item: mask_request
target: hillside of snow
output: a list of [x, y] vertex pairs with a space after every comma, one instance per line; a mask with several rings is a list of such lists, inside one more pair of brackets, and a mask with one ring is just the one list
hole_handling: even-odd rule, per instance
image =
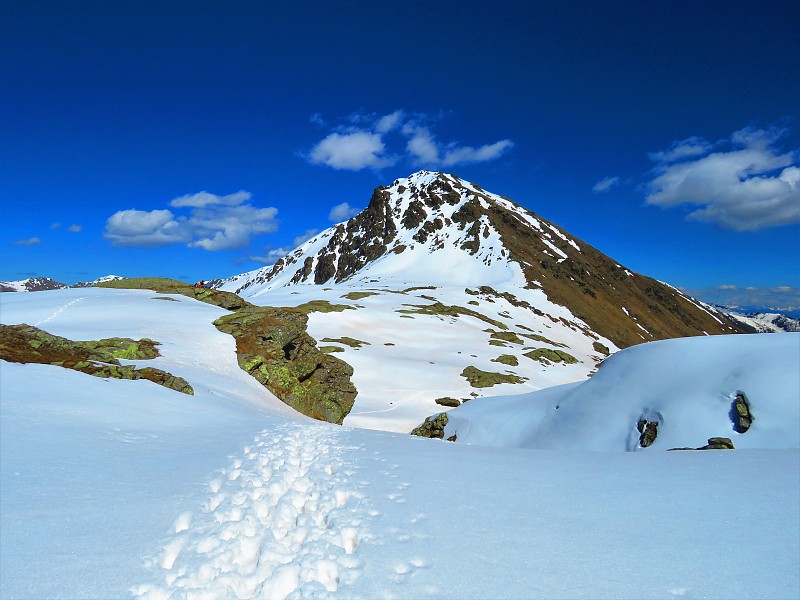
[[[800, 453], [796, 448], [697, 452], [658, 452], [658, 442], [646, 452], [559, 452], [478, 446], [323, 424], [300, 416], [274, 398], [236, 365], [233, 340], [211, 324], [224, 310], [181, 296], [131, 290], [85, 288], [0, 296], [0, 320], [5, 324], [28, 323], [73, 340], [112, 336], [149, 337], [159, 342], [162, 356], [145, 362], [187, 379], [196, 392], [191, 397], [145, 381], [106, 380], [53, 366], [0, 363], [0, 598], [324, 598], [328, 597], [535, 598], [796, 598], [800, 593]], [[756, 377], [734, 385], [748, 388], [756, 420], [747, 435], [785, 435], [770, 412], [779, 398], [761, 398]], [[634, 351], [617, 354], [597, 374], [613, 373]], [[652, 401], [668, 422], [668, 405]], [[712, 338], [722, 353], [729, 338]], [[476, 399], [456, 411], [480, 406]]]
[[[456, 434], [459, 442], [487, 445], [548, 449], [574, 449], [600, 451], [664, 450], [677, 447], [700, 447], [711, 437], [730, 437], [736, 448], [800, 448], [800, 334], [786, 333], [774, 335], [761, 334], [689, 338], [652, 342], [623, 350], [606, 359], [597, 373], [587, 381], [516, 396], [480, 398], [449, 412], [445, 436]], [[738, 395], [746, 396], [753, 417], [752, 424], [743, 434], [735, 430], [735, 403]], [[637, 425], [640, 420], [658, 423], [657, 436], [652, 445], [641, 449]]]
[[[551, 303], [541, 291], [508, 287], [485, 288], [426, 285], [405, 287], [405, 281], [397, 285], [367, 284], [300, 285], [274, 289], [246, 296], [248, 301], [266, 306], [300, 306], [310, 302], [328, 303], [309, 315], [308, 331], [316, 340], [354, 368], [352, 380], [359, 392], [353, 408], [344, 421], [346, 425], [407, 433], [431, 414], [445, 408], [435, 401], [447, 398], [459, 403], [481, 395], [526, 393], [554, 385], [585, 380], [607, 353], [617, 350], [613, 343], [593, 332], [565, 308]], [[472, 382], [462, 374], [471, 367], [492, 375], [489, 381]], [[532, 354], [542, 349], [564, 352], [567, 360], [551, 360]]]

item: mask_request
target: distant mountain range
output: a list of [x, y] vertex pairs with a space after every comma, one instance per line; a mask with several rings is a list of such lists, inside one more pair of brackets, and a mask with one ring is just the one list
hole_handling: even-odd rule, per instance
[[89, 282], [80, 282], [73, 285], [64, 284], [46, 277], [41, 277], [29, 278], [24, 280], [8, 282], [0, 282], [0, 292], [26, 292], [43, 291], [67, 288], [77, 288], [88, 287], [105, 282], [123, 279], [123, 277], [112, 275], [108, 275]]

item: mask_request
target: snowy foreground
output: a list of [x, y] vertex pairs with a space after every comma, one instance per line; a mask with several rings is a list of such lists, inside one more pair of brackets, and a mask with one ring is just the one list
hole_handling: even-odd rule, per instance
[[[640, 452], [549, 451], [448, 443], [389, 433], [328, 425], [297, 416], [237, 367], [233, 341], [210, 324], [225, 311], [177, 295], [177, 302], [152, 300], [157, 294], [145, 291], [85, 289], [0, 296], [0, 319], [7, 324], [25, 322], [76, 340], [114, 336], [149, 337], [160, 342], [163, 356], [147, 363], [189, 380], [196, 392], [192, 398], [145, 381], [105, 380], [51, 366], [0, 364], [0, 598], [232, 598], [409, 597], [498, 598], [798, 598], [800, 591], [800, 455], [788, 424], [777, 427], [769, 400], [749, 391], [755, 416], [752, 433], [767, 440], [766, 426], [788, 443], [746, 446], [734, 451], [664, 452], [657, 445]], [[735, 379], [753, 368], [745, 363], [730, 372], [732, 389], [755, 386]], [[495, 399], [477, 399], [450, 414], [475, 410]], [[669, 424], [670, 402], [652, 403]], [[601, 368], [602, 372], [626, 356], [622, 352]], [[781, 334], [757, 337], [794, 340]]]

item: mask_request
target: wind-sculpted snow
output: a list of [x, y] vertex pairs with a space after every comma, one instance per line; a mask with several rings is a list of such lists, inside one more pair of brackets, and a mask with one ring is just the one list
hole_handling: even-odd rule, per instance
[[353, 479], [357, 470], [347, 455], [358, 448], [337, 446], [335, 432], [329, 427], [310, 424], [286, 423], [280, 427], [262, 432], [208, 484], [208, 500], [194, 513], [183, 513], [175, 521], [174, 534], [156, 559], [155, 569], [163, 573], [164, 584], [143, 584], [132, 589], [136, 596], [150, 600], [175, 597], [232, 598], [267, 598], [279, 600], [291, 595], [318, 598], [337, 591], [355, 581], [360, 575], [362, 563], [357, 554], [358, 543], [369, 536], [368, 521], [379, 513], [370, 510], [364, 495], [354, 489]]

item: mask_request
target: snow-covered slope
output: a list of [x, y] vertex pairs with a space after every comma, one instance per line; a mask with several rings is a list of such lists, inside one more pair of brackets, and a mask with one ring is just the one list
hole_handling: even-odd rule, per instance
[[[796, 450], [613, 453], [549, 452], [465, 445], [330, 425], [302, 418], [277, 401], [237, 367], [233, 340], [210, 324], [224, 311], [188, 298], [142, 291], [87, 288], [0, 296], [0, 319], [6, 324], [26, 322], [71, 339], [123, 336], [159, 340], [162, 357], [147, 362], [187, 379], [196, 392], [191, 397], [145, 381], [106, 380], [52, 366], [0, 364], [0, 598], [390, 598], [798, 598], [800, 590], [797, 565], [800, 561], [800, 453]], [[754, 427], [774, 422], [754, 395]]]
[[271, 266], [222, 281], [222, 290], [234, 291], [256, 304], [291, 307], [324, 300], [332, 305], [310, 315], [309, 333], [354, 367], [353, 381], [360, 392], [346, 424], [407, 433], [430, 414], [480, 395], [521, 394], [553, 385], [585, 380], [604, 357], [618, 348], [659, 338], [737, 331], [732, 320], [667, 285], [634, 273], [554, 225], [508, 200], [452, 175], [423, 171], [376, 189], [364, 212], [319, 234]]
[[[651, 451], [680, 447], [700, 447], [711, 437], [730, 437], [736, 448], [800, 448], [800, 334], [786, 333], [781, 335], [756, 335], [718, 336], [658, 341], [622, 350], [606, 360], [596, 375], [586, 382], [556, 387], [525, 395], [481, 398], [448, 413], [446, 436], [456, 434], [459, 442], [545, 449], [574, 449], [604, 451], [641, 450], [639, 421], [658, 423], [656, 440], [644, 450]], [[736, 399], [740, 395], [746, 398], [752, 414], [752, 424], [743, 434], [736, 431]]]

